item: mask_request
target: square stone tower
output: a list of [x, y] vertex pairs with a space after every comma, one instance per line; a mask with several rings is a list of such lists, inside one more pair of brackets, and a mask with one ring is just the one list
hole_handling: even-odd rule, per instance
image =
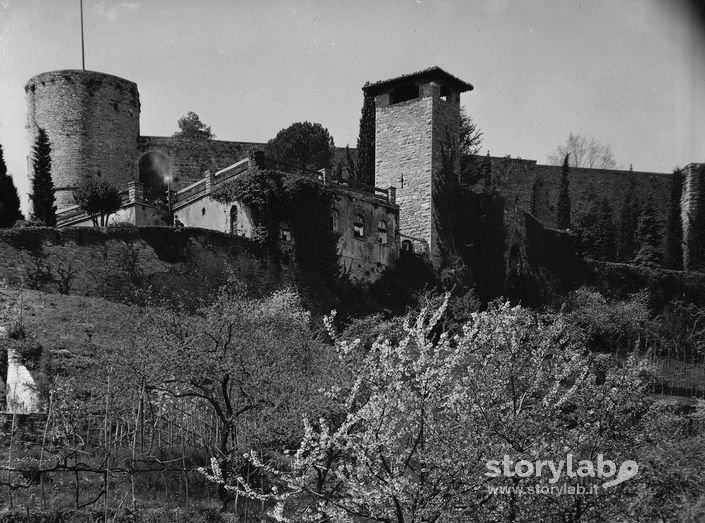
[[474, 89], [472, 85], [457, 78], [438, 67], [432, 67], [422, 71], [367, 85], [363, 88], [366, 94], [375, 97], [376, 138], [375, 149], [375, 185], [379, 187], [396, 187], [396, 202], [400, 208], [400, 230], [403, 248], [405, 239], [414, 244], [425, 243], [431, 260], [436, 268], [439, 264], [438, 240], [433, 217], [433, 200], [434, 182], [443, 164], [443, 155], [455, 150], [455, 161], [458, 161], [458, 137], [460, 125], [460, 93]]

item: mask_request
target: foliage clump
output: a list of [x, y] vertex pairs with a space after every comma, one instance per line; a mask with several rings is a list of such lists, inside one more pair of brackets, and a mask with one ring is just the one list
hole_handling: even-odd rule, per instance
[[621, 262], [631, 262], [638, 250], [638, 243], [637, 234], [641, 209], [641, 204], [635, 189], [635, 182], [632, 175], [630, 184], [621, 208], [618, 224], [618, 260]]
[[665, 267], [674, 270], [683, 270], [683, 228], [681, 212], [681, 196], [683, 185], [683, 173], [678, 169], [674, 171], [671, 186], [670, 200], [668, 206], [668, 211], [666, 227], [666, 249], [664, 262]]
[[327, 129], [320, 124], [307, 122], [297, 122], [278, 132], [276, 136], [267, 143], [265, 150], [267, 156], [272, 159], [292, 166], [301, 170], [319, 170], [323, 168], [330, 168], [332, 159], [335, 153], [335, 144]]
[[122, 204], [122, 199], [119, 189], [111, 183], [104, 181], [96, 181], [92, 179], [86, 179], [74, 190], [73, 195], [78, 206], [91, 217], [92, 222], [94, 226], [107, 226], [110, 216], [119, 210]]
[[571, 204], [569, 190], [569, 157], [566, 153], [563, 163], [561, 174], [558, 199], [556, 207], [557, 207], [556, 224], [559, 229], [571, 229]]
[[588, 202], [587, 211], [581, 216], [577, 225], [580, 252], [582, 256], [604, 261], [615, 261], [617, 254], [617, 232], [611, 207], [607, 199], [598, 200], [593, 187], [587, 193], [585, 198]]
[[653, 268], [657, 268], [661, 266], [663, 260], [663, 256], [661, 247], [662, 239], [662, 232], [661, 227], [653, 201], [649, 200], [642, 206], [637, 233], [637, 238], [639, 249], [633, 260], [635, 264]]
[[486, 302], [495, 297], [504, 280], [504, 201], [497, 190], [498, 182], [489, 154], [480, 163], [473, 162], [462, 176], [458, 175], [456, 162], [457, 152], [449, 146], [443, 153], [443, 164], [434, 180], [432, 191], [434, 221], [437, 233], [437, 245], [430, 248], [437, 248], [439, 256], [439, 281], [441, 290], [452, 291], [455, 297], [465, 296], [472, 291], [474, 296]]
[[180, 138], [185, 138], [206, 141], [215, 138], [210, 126], [205, 125], [200, 119], [200, 118], [194, 111], [189, 111], [185, 116], [181, 117], [178, 121], [179, 130], [173, 134], [173, 137]]
[[257, 225], [255, 238], [264, 245], [280, 251], [280, 227], [283, 221], [290, 226], [295, 261], [303, 288], [313, 291], [324, 289], [338, 277], [337, 245], [338, 235], [330, 229], [329, 225], [332, 196], [321, 181], [309, 174], [281, 171], [263, 168], [252, 165], [249, 170], [216, 188], [210, 198], [223, 203], [240, 202], [248, 206]]

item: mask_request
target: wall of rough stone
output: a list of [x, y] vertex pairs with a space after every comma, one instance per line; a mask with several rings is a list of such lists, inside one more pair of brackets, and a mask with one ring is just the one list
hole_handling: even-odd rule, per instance
[[[385, 270], [395, 267], [399, 253], [399, 208], [360, 192], [348, 190], [340, 186], [332, 189], [334, 200], [331, 218], [334, 229], [340, 236], [338, 242], [339, 265], [352, 281], [373, 282], [379, 278]], [[357, 215], [363, 218], [363, 237], [354, 237], [354, 226]], [[382, 234], [379, 229], [380, 221], [386, 225], [386, 234]]]
[[[439, 173], [452, 158], [454, 162], [454, 172], [458, 172], [459, 167], [458, 142], [457, 138], [460, 128], [460, 112], [459, 95], [454, 93], [447, 99], [440, 98], [441, 87], [435, 83], [427, 86], [433, 99], [432, 143], [433, 173], [433, 180], [437, 179]], [[430, 258], [434, 267], [439, 267], [441, 263], [440, 235], [437, 226], [437, 220], [432, 219], [436, 211], [432, 208], [431, 212], [432, 220], [429, 242]], [[438, 185], [432, 182], [432, 201]]]
[[172, 189], [179, 190], [203, 178], [205, 171], [209, 170], [214, 173], [247, 157], [249, 151], [254, 148], [261, 148], [263, 144], [251, 142], [235, 142], [215, 140], [197, 140], [169, 137], [139, 136], [135, 161], [136, 176], [140, 176], [138, 172], [140, 158], [147, 153], [152, 152], [160, 153], [168, 160], [169, 174], [173, 178]]
[[0, 281], [56, 292], [68, 281], [69, 293], [102, 297], [122, 301], [148, 289], [157, 297], [163, 296], [190, 302], [211, 295], [227, 278], [230, 273], [248, 285], [253, 292], [264, 293], [280, 287], [290, 281], [289, 265], [245, 238], [199, 229], [175, 229], [167, 227], [135, 227], [101, 228], [69, 227], [60, 229], [44, 228], [25, 228], [0, 230]]
[[431, 215], [433, 130], [434, 99], [429, 96], [389, 105], [389, 92], [376, 97], [375, 185], [379, 187], [397, 187], [397, 203], [400, 209], [400, 230], [403, 234], [430, 241], [432, 219]]
[[57, 207], [61, 209], [73, 204], [72, 190], [84, 179], [91, 176], [123, 187], [135, 178], [136, 168], [135, 153], [139, 129], [140, 104], [137, 84], [111, 75], [89, 71], [66, 70], [42, 73], [29, 80], [25, 87], [27, 102], [27, 127], [31, 144], [35, 139], [39, 128], [43, 128], [47, 133], [51, 145], [52, 175], [55, 186]]
[[548, 303], [552, 297], [564, 294], [578, 285], [581, 277], [583, 261], [576, 256], [575, 235], [564, 231], [547, 228], [534, 217], [517, 206], [508, 204], [504, 215], [506, 279], [504, 292], [506, 296], [517, 299], [530, 306]]

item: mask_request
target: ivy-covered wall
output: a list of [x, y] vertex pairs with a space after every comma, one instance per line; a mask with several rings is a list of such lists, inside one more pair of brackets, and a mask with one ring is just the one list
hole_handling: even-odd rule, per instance
[[174, 209], [180, 221], [188, 227], [200, 227], [248, 237], [281, 254], [293, 254], [299, 269], [314, 268], [316, 279], [334, 277], [331, 273], [336, 267], [353, 282], [373, 283], [388, 269], [395, 266], [398, 257], [399, 209], [387, 196], [354, 189], [343, 183], [319, 180], [313, 173], [287, 173], [253, 166], [248, 170], [206, 192], [202, 196]]

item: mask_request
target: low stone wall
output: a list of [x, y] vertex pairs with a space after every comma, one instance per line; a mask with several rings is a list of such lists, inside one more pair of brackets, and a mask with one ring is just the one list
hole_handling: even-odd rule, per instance
[[148, 288], [153, 297], [169, 297], [189, 302], [211, 295], [231, 275], [246, 283], [249, 289], [259, 295], [280, 287], [290, 281], [290, 267], [279, 257], [247, 239], [207, 230], [190, 228], [177, 230], [169, 227], [127, 227], [101, 228], [70, 227], [66, 228], [25, 228], [0, 230], [0, 280], [46, 291], [104, 297], [120, 301], [127, 300]]

